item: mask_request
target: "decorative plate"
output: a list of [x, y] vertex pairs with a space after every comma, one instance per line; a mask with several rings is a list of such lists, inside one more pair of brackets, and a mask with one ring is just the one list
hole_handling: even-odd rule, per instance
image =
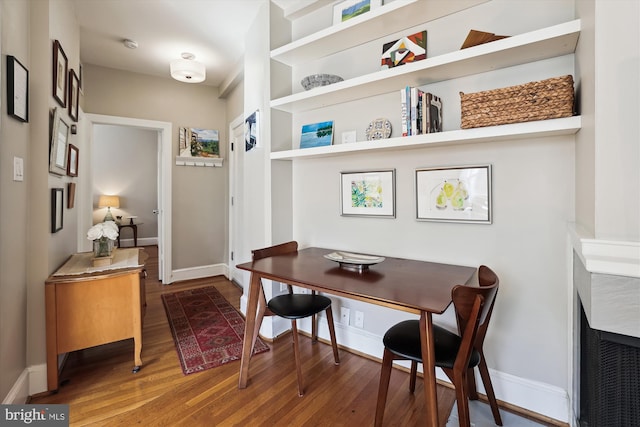
[[373, 265], [381, 262], [385, 260], [385, 257], [374, 256], [344, 252], [333, 252], [323, 256], [326, 258], [339, 263], [341, 267], [353, 269], [360, 271], [368, 269], [369, 265]]
[[390, 137], [392, 130], [390, 121], [384, 118], [379, 118], [372, 121], [367, 127], [365, 133], [368, 141], [369, 140], [385, 139]]

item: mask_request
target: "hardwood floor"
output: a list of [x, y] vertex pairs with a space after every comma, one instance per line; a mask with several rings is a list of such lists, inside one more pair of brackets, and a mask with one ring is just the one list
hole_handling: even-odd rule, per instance
[[[186, 376], [182, 373], [160, 295], [185, 289], [214, 285], [238, 309], [242, 290], [222, 276], [163, 285], [157, 279], [157, 247], [145, 247], [150, 256], [147, 265], [147, 308], [143, 329], [142, 370], [133, 375], [133, 339], [74, 352], [69, 355], [61, 374], [61, 385], [57, 393], [32, 396], [32, 404], [61, 403], [70, 404], [70, 425], [75, 426], [91, 425], [198, 426], [257, 426], [261, 425], [316, 426], [373, 425], [380, 366], [378, 362], [341, 350], [339, 367], [334, 365], [331, 346], [323, 343], [311, 344], [308, 337], [301, 336], [301, 352], [307, 392], [301, 399], [297, 394], [295, 367], [289, 335], [268, 344], [271, 350], [253, 357], [248, 387], [242, 391], [237, 388], [239, 361]], [[419, 381], [414, 396], [408, 393], [408, 374], [396, 370], [392, 375], [385, 415], [385, 426], [420, 426], [425, 423], [422, 385]], [[445, 426], [454, 398], [453, 390], [438, 386], [441, 425]]]

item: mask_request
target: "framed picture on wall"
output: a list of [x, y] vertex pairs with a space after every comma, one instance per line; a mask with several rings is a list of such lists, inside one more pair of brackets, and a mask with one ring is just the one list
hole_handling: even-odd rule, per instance
[[244, 128], [245, 134], [245, 151], [249, 151], [258, 146], [258, 126], [259, 122], [258, 116], [259, 112], [255, 110], [255, 112], [245, 119], [245, 124]]
[[416, 219], [428, 221], [479, 223], [489, 224], [492, 222], [491, 193], [491, 165], [444, 167], [416, 169]]
[[69, 115], [72, 120], [76, 122], [78, 121], [79, 99], [79, 79], [77, 75], [73, 69], [69, 71], [69, 103], [68, 107]]
[[78, 171], [79, 151], [76, 146], [72, 144], [68, 144], [67, 172], [67, 176], [78, 177]]
[[51, 233], [55, 233], [63, 228], [64, 193], [63, 188], [51, 188]]
[[72, 182], [68, 184], [68, 191], [67, 204], [67, 208], [70, 209], [74, 208], [75, 202], [75, 196], [76, 184]]
[[352, 172], [341, 172], [341, 216], [355, 216], [395, 218], [395, 169], [387, 169], [387, 170]]
[[66, 107], [67, 93], [68, 59], [59, 41], [55, 39], [53, 46], [53, 96], [60, 105], [62, 107]]
[[49, 172], [58, 175], [65, 175], [67, 172], [68, 143], [69, 125], [62, 119], [59, 108], [55, 108], [53, 114], [53, 118], [50, 147], [50, 159]]
[[28, 106], [29, 86], [28, 71], [15, 57], [8, 55], [7, 60], [7, 107], [9, 115], [23, 122], [28, 122]]

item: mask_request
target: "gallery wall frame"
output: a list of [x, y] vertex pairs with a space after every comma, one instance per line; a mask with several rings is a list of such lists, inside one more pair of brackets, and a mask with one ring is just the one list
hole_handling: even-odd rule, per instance
[[75, 202], [76, 183], [70, 182], [69, 184], [68, 182], [68, 187], [67, 208], [70, 209], [74, 208]]
[[67, 175], [73, 177], [78, 177], [79, 148], [72, 144], [68, 144], [67, 168]]
[[63, 188], [51, 188], [51, 233], [56, 233], [63, 228], [63, 221], [64, 199], [64, 192]]
[[490, 164], [483, 165], [473, 165], [419, 168], [415, 172], [416, 210], [416, 220], [423, 221], [451, 222], [487, 224], [492, 224], [492, 168]]
[[355, 171], [340, 172], [340, 179], [341, 211], [341, 216], [373, 217], [388, 218], [395, 218], [396, 214], [395, 201], [395, 169], [383, 169], [379, 170]]
[[68, 94], [68, 109], [70, 118], [75, 122], [79, 121], [78, 120], [79, 104], [79, 80], [78, 76], [73, 69], [69, 71]]
[[9, 115], [22, 122], [28, 122], [29, 98], [29, 73], [26, 67], [14, 56], [8, 55], [7, 60], [7, 110]]
[[58, 175], [65, 175], [67, 172], [68, 143], [69, 131], [69, 126], [63, 119], [59, 108], [55, 108], [53, 112], [51, 131], [50, 151], [49, 172]]
[[53, 96], [63, 109], [67, 104], [67, 92], [68, 60], [62, 46], [58, 40], [54, 40], [53, 47], [53, 68], [52, 72], [53, 82]]

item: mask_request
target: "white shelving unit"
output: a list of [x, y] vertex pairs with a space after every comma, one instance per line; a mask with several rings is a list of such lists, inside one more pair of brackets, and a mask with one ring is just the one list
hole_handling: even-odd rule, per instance
[[[489, 43], [437, 56], [413, 63], [356, 77], [334, 84], [274, 99], [270, 103], [271, 109], [294, 114], [393, 92], [407, 86], [421, 86], [575, 53], [581, 27], [579, 19]], [[485, 0], [430, 1], [426, 0], [396, 0], [396, 1], [341, 24], [330, 27], [271, 51], [271, 58], [290, 66], [329, 55], [371, 40], [372, 35], [381, 37], [467, 8], [484, 2]], [[333, 156], [365, 151], [413, 149], [444, 145], [478, 143], [499, 140], [551, 136], [576, 133], [581, 127], [581, 117], [568, 118], [444, 132], [374, 141], [365, 141], [306, 149], [297, 149], [271, 152], [271, 160], [287, 160]]]

